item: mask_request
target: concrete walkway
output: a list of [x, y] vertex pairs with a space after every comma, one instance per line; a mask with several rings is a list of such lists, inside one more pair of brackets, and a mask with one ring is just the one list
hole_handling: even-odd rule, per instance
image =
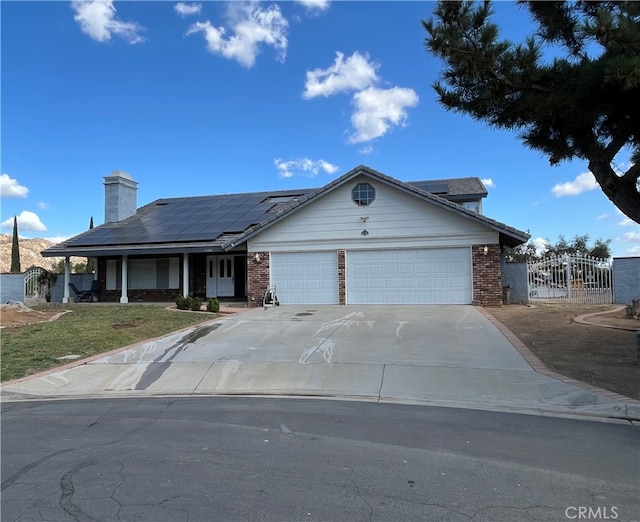
[[266, 309], [252, 309], [42, 374], [2, 385], [3, 400], [50, 397], [172, 395], [282, 395], [335, 397], [387, 402], [415, 403], [502, 411], [640, 419], [640, 402], [536, 370], [531, 358], [477, 308], [470, 306], [283, 306]]

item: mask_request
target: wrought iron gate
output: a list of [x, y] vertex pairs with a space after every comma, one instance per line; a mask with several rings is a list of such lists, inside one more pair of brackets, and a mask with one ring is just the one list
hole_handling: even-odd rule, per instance
[[539, 261], [527, 263], [529, 297], [531, 301], [541, 301], [561, 303], [594, 304], [609, 304], [613, 302], [612, 281], [612, 269], [611, 264], [608, 260], [578, 255], [565, 255], [545, 258]]
[[28, 299], [37, 299], [44, 296], [44, 286], [38, 282], [39, 275], [44, 272], [44, 269], [37, 267], [33, 267], [26, 271], [24, 275], [24, 295], [25, 301]]

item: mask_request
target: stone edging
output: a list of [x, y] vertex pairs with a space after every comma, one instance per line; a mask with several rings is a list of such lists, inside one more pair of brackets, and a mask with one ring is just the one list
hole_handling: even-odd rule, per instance
[[628, 331], [636, 331], [640, 330], [640, 327], [636, 328], [632, 328], [617, 326], [601, 324], [590, 322], [587, 319], [591, 317], [607, 313], [617, 312], [626, 309], [624, 305], [611, 310], [609, 310], [602, 312], [596, 312], [582, 315], [574, 318], [574, 322], [587, 325], [607, 328], [623, 330]]

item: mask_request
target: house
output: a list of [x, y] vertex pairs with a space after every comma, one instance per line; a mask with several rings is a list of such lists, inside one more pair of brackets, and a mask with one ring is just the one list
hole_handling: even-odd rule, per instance
[[[482, 200], [488, 193], [478, 177], [404, 182], [360, 165], [321, 188], [160, 199], [136, 209], [137, 183], [126, 173], [115, 171], [105, 178], [105, 223], [41, 252], [45, 256], [78, 256], [95, 258], [102, 301], [171, 301], [182, 295], [243, 299], [251, 306], [259, 306], [268, 287], [275, 286], [280, 304], [480, 304], [492, 306], [502, 304], [501, 265], [504, 247], [514, 247], [527, 241], [530, 235], [482, 215]], [[68, 285], [66, 280], [64, 301], [68, 302]]]

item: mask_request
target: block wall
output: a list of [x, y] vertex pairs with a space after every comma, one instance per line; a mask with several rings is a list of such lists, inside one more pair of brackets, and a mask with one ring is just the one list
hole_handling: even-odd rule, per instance
[[338, 276], [338, 289], [339, 305], [346, 305], [346, 272], [345, 265], [346, 261], [345, 250], [337, 250]]

